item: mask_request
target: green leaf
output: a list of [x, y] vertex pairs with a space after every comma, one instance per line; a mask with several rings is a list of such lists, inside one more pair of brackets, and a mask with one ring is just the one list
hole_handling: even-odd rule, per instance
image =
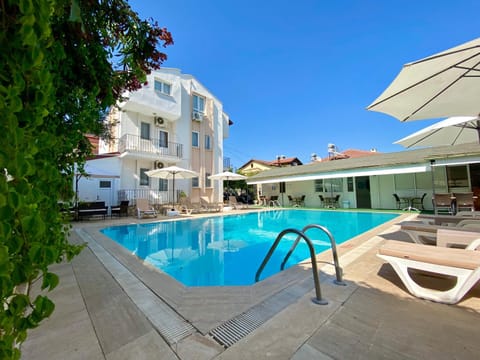
[[54, 289], [58, 284], [59, 282], [59, 278], [56, 274], [48, 272], [43, 275], [43, 280], [41, 290], [46, 289], [48, 286], [48, 291], [50, 291]]
[[9, 302], [8, 308], [11, 314], [16, 315], [23, 315], [28, 307], [29, 307], [29, 297], [26, 295], [22, 294], [18, 294], [16, 295], [10, 299], [10, 304]]
[[0, 266], [5, 264], [9, 262], [9, 256], [8, 247], [4, 245], [0, 245]]
[[54, 304], [48, 297], [38, 295], [34, 302], [34, 306], [35, 308], [33, 312], [34, 313], [39, 317], [43, 319], [51, 315], [54, 310], [55, 306]]

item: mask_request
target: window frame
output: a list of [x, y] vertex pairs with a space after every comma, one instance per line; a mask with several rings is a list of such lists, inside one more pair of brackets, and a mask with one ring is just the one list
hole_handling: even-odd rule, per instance
[[314, 182], [314, 192], [319, 193], [317, 192], [323, 193], [325, 192], [324, 183], [323, 179], [315, 179]]
[[[110, 180], [99, 180], [99, 188], [102, 189], [111, 189], [112, 187], [112, 181]], [[108, 186], [105, 185], [109, 184], [108, 185]]]
[[[140, 128], [140, 138], [143, 140], [150, 140], [151, 138], [151, 128], [150, 123], [144, 122], [142, 120]], [[146, 135], [145, 133], [146, 131]]]
[[158, 146], [164, 148], [168, 148], [169, 136], [169, 135], [168, 131], [163, 130], [159, 130], [158, 137]]
[[159, 191], [163, 191], [168, 192], [168, 179], [165, 179], [159, 178], [158, 185], [158, 189]]
[[199, 182], [199, 177], [197, 176], [198, 177], [193, 177], [192, 180], [192, 188], [198, 188], [200, 187]]
[[204, 139], [204, 146], [205, 150], [210, 150], [212, 149], [211, 140], [211, 136], [207, 134], [205, 134]]
[[[154, 88], [155, 92], [165, 95], [171, 96], [171, 91], [172, 85], [169, 83], [163, 80], [159, 79], [154, 79]], [[157, 85], [158, 83], [158, 87]]]
[[[200, 133], [197, 131], [192, 131], [192, 147], [195, 148], [199, 148], [200, 146]], [[196, 144], [195, 146], [194, 141], [196, 138]]]
[[150, 179], [147, 174], [146, 176], [146, 171], [147, 171], [151, 170], [147, 168], [140, 168], [139, 185], [140, 186], [149, 186], [150, 184]]
[[192, 108], [194, 112], [198, 112], [199, 113], [204, 114], [205, 111], [206, 97], [200, 95], [194, 94], [193, 95], [193, 103]]
[[212, 186], [212, 181], [209, 177], [211, 176], [211, 173], [206, 172], [205, 175], [205, 188], [211, 188]]

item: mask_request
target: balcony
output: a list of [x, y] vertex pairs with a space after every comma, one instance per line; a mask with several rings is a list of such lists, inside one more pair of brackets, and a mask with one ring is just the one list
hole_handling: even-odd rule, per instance
[[[168, 203], [172, 203], [172, 198], [171, 200], [172, 192], [170, 191], [162, 191], [151, 189], [122, 189], [118, 191], [118, 201], [129, 200], [130, 205], [136, 204], [136, 199], [143, 198], [148, 200], [150, 204], [155, 205], [163, 205]], [[176, 191], [178, 197], [180, 190]]]
[[125, 134], [119, 139], [118, 150], [121, 153], [126, 153], [126, 156], [130, 156], [142, 158], [148, 157], [154, 159], [164, 160], [170, 162], [177, 162], [183, 158], [183, 145], [178, 143], [170, 142], [166, 142], [162, 139], [154, 138], [148, 139], [144, 139], [137, 135]]

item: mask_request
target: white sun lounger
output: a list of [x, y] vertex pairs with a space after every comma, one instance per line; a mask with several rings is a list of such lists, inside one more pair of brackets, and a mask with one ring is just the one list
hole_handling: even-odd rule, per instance
[[416, 222], [404, 222], [400, 223], [400, 231], [406, 233], [411, 238], [413, 242], [421, 244], [434, 245], [436, 244], [437, 234], [438, 230], [458, 230], [459, 232], [472, 233], [480, 232], [480, 224], [479, 220], [465, 220], [454, 226], [447, 226], [428, 224]]
[[137, 214], [139, 219], [143, 217], [144, 216], [152, 216], [157, 217], [157, 213], [155, 209], [149, 205], [148, 200], [149, 199], [145, 199], [139, 198], [141, 199], [136, 199], [137, 209]]
[[[480, 251], [439, 247], [389, 240], [379, 249], [377, 256], [389, 262], [411, 294], [417, 297], [447, 304], [454, 304], [461, 300], [466, 293], [475, 285], [480, 278]], [[408, 269], [415, 269], [443, 275], [448, 275], [456, 278], [456, 283], [451, 289], [444, 291], [422, 287], [413, 280]], [[479, 246], [478, 239], [475, 247]]]

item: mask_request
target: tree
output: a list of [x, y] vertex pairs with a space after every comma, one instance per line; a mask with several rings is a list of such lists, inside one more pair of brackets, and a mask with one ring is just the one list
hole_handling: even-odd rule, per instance
[[0, 126], [2, 144], [0, 151], [0, 291], [2, 303], [0, 310], [0, 359], [16, 359], [20, 357], [19, 345], [25, 340], [29, 329], [36, 327], [54, 311], [54, 303], [43, 293], [35, 297], [30, 292], [32, 284], [38, 281], [42, 290], [49, 291], [57, 286], [60, 278], [48, 269], [52, 264], [70, 260], [81, 251], [82, 247], [68, 243], [69, 224], [59, 210], [58, 201], [73, 198], [74, 163], [83, 164], [91, 150], [85, 134], [94, 134], [109, 138], [109, 130], [103, 121], [104, 114], [120, 99], [125, 90], [139, 89], [149, 71], [159, 68], [167, 56], [159, 49], [173, 43], [171, 34], [152, 20], [141, 20], [125, 0], [0, 0]]

